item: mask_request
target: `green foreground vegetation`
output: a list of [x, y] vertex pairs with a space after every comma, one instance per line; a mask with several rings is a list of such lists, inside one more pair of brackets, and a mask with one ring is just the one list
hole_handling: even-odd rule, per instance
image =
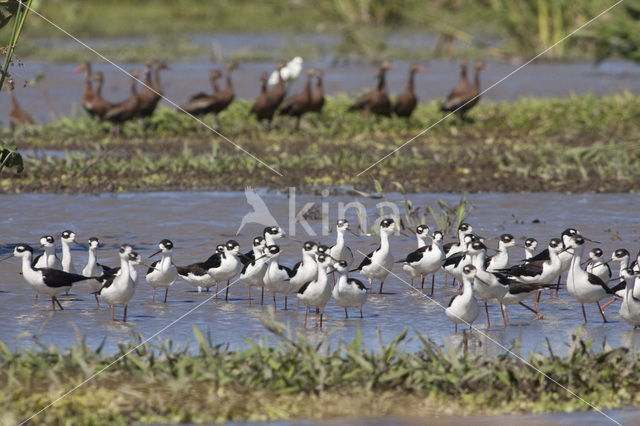
[[[347, 97], [329, 98], [322, 116], [310, 114], [303, 119], [302, 130], [296, 131], [289, 117], [277, 117], [272, 130], [267, 133], [248, 113], [250, 102], [238, 101], [220, 115], [221, 133], [280, 172], [280, 176], [187, 116], [162, 107], [142, 128], [137, 121], [126, 124], [123, 137], [110, 137], [108, 125], [82, 116], [64, 117], [53, 123], [39, 125], [11, 134], [8, 128], [0, 132], [0, 138], [17, 147], [24, 156], [25, 168], [22, 174], [7, 168], [0, 177], [0, 191], [7, 193], [38, 192], [116, 192], [125, 191], [243, 189], [247, 183], [278, 189], [294, 186], [309, 192], [344, 186], [374, 191], [373, 178], [381, 181], [385, 191], [395, 190], [394, 182], [400, 182], [409, 192], [550, 191], [581, 192], [624, 192], [640, 190], [640, 119], [640, 98], [628, 92], [606, 96], [582, 95], [559, 99], [522, 99], [513, 103], [481, 103], [470, 113], [473, 123], [461, 123], [451, 116], [361, 176], [357, 174], [443, 117], [436, 101], [419, 106], [412, 120], [367, 118], [362, 114], [345, 112], [350, 101]], [[205, 122], [212, 123], [212, 117], [204, 117]]]
[[477, 414], [566, 412], [588, 410], [587, 405], [557, 385], [563, 385], [599, 408], [629, 408], [640, 403], [640, 357], [624, 348], [612, 349], [606, 345], [595, 351], [590, 344], [574, 336], [566, 356], [531, 354], [525, 357], [528, 363], [558, 383], [553, 382], [520, 360], [505, 353], [495, 357], [469, 355], [465, 338], [459, 346], [439, 346], [425, 336], [417, 335], [423, 345], [416, 353], [401, 349], [408, 330], [374, 351], [363, 347], [359, 332], [353, 342], [329, 348], [327, 342], [313, 344], [300, 335], [294, 338], [277, 323], [265, 319], [265, 325], [278, 335], [279, 344], [247, 342], [247, 348], [233, 351], [222, 345], [214, 345], [194, 327], [197, 348], [175, 346], [168, 340], [134, 349], [135, 343], [121, 344], [119, 353], [107, 355], [88, 347], [83, 341], [68, 350], [44, 346], [38, 350], [10, 350], [0, 342], [0, 423], [14, 424], [29, 417], [89, 378], [88, 382], [37, 416], [37, 422], [45, 424], [102, 424], [206, 422], [239, 420], [260, 421], [280, 419], [355, 417], [461, 415]]

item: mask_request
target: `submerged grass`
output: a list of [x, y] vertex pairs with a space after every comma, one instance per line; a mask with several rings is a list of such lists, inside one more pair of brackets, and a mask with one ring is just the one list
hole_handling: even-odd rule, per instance
[[[277, 117], [273, 131], [265, 132], [248, 113], [250, 102], [237, 101], [219, 117], [223, 134], [282, 173], [282, 178], [184, 115], [162, 107], [142, 128], [137, 122], [127, 123], [124, 137], [114, 138], [109, 135], [107, 125], [82, 117], [65, 117], [56, 122], [35, 126], [12, 136], [7, 128], [0, 135], [18, 146], [25, 155], [25, 171], [21, 174], [5, 172], [0, 179], [0, 189], [4, 192], [87, 192], [179, 189], [243, 189], [246, 184], [257, 183], [275, 189], [296, 186], [301, 190], [314, 191], [334, 187], [356, 187], [363, 190], [373, 190], [373, 178], [379, 180], [386, 191], [394, 190], [400, 181], [406, 191], [467, 191], [558, 191], [581, 192], [634, 191], [640, 189], [640, 144], [640, 98], [628, 92], [605, 96], [583, 95], [560, 99], [524, 99], [511, 103], [481, 103], [472, 113], [473, 123], [461, 123], [450, 117], [360, 177], [356, 175], [395, 148], [438, 121], [442, 116], [437, 102], [420, 105], [411, 120], [368, 118], [361, 114], [345, 112], [350, 101], [347, 97], [330, 98], [322, 115], [308, 115], [303, 120], [302, 131], [292, 131], [293, 123], [287, 118]], [[37, 155], [29, 155], [29, 150], [67, 150], [66, 155], [50, 156], [44, 151]]]
[[[119, 354], [101, 354], [101, 348], [92, 349], [82, 341], [68, 350], [44, 346], [37, 350], [10, 350], [0, 342], [0, 383], [4, 383], [0, 398], [0, 422], [7, 424], [24, 420], [74, 387], [117, 360], [112, 366], [38, 416], [37, 422], [49, 424], [110, 424], [170, 422], [253, 421], [308, 418], [455, 415], [512, 413], [537, 413], [585, 410], [590, 408], [519, 360], [506, 354], [494, 357], [467, 354], [464, 341], [457, 347], [449, 344], [444, 348], [418, 334], [423, 346], [416, 353], [401, 349], [408, 330], [373, 352], [362, 345], [360, 333], [350, 344], [339, 343], [333, 350], [326, 341], [315, 345], [299, 335], [294, 338], [272, 319], [264, 319], [265, 325], [280, 337], [277, 345], [247, 341], [247, 349], [233, 351], [224, 345], [214, 345], [194, 326], [197, 348], [174, 346], [169, 340], [143, 345], [120, 360], [135, 344], [121, 344]], [[527, 360], [542, 372], [600, 408], [620, 408], [640, 404], [640, 376], [634, 373], [640, 366], [640, 356], [623, 348], [613, 349], [605, 345], [599, 350], [591, 349], [591, 343], [574, 336], [566, 357], [530, 353]]]

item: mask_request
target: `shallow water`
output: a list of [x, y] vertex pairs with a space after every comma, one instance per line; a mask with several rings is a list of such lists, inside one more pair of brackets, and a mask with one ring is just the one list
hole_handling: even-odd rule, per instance
[[[640, 66], [629, 62], [608, 61], [595, 68], [591, 61], [567, 63], [532, 63], [503, 81], [483, 95], [484, 99], [496, 101], [506, 100], [512, 101], [524, 96], [545, 97], [560, 97], [584, 93], [604, 94], [628, 90], [636, 93], [640, 92]], [[72, 114], [81, 114], [80, 100], [84, 87], [84, 76], [73, 72], [74, 64], [56, 64], [25, 61], [23, 66], [12, 71], [17, 82], [16, 95], [22, 108], [28, 111], [37, 122], [51, 121]], [[171, 63], [171, 69], [161, 74], [166, 96], [177, 104], [185, 103], [192, 94], [211, 90], [208, 81], [208, 70], [219, 66], [205, 60]], [[315, 61], [308, 61], [305, 65], [314, 66], [325, 70], [325, 91], [329, 96], [344, 93], [352, 96], [375, 86], [375, 67], [365, 64], [352, 64], [348, 66], [333, 66], [329, 57]], [[441, 60], [428, 61], [426, 72], [416, 77], [416, 92], [423, 103], [434, 99], [443, 99], [458, 82], [458, 67], [456, 62]], [[259, 92], [259, 76], [262, 71], [271, 71], [274, 63], [256, 62], [245, 62], [233, 75], [237, 99], [254, 99]], [[121, 101], [129, 95], [129, 78], [111, 65], [101, 63], [94, 65], [94, 69], [105, 72], [104, 98], [113, 102]], [[515, 70], [518, 66], [505, 62], [489, 61], [482, 75], [482, 87], [487, 88]], [[408, 62], [396, 61], [393, 69], [388, 74], [389, 93], [401, 93], [405, 88]], [[9, 108], [9, 97], [1, 96], [0, 101], [0, 124], [6, 124]], [[23, 81], [32, 79], [39, 72], [44, 73], [45, 78], [32, 87], [22, 87]], [[300, 92], [305, 84], [301, 77], [288, 90], [289, 95]], [[259, 37], [247, 37], [242, 39], [249, 48], [261, 42]], [[140, 69], [141, 64], [119, 64], [127, 70]], [[169, 103], [163, 103], [173, 109]]]
[[[175, 244], [175, 264], [186, 264], [205, 259], [212, 253], [216, 244], [232, 238], [239, 241], [244, 252], [249, 249], [251, 238], [262, 231], [263, 225], [249, 224], [236, 236], [242, 215], [251, 211], [243, 193], [226, 192], [77, 195], [33, 194], [0, 196], [0, 256], [10, 253], [14, 243], [28, 242], [34, 245], [42, 234], [73, 229], [81, 241], [97, 235], [105, 245], [99, 252], [99, 260], [108, 265], [117, 265], [117, 247], [123, 243], [132, 244], [145, 258], [155, 251], [158, 240], [169, 237]], [[66, 310], [52, 314], [50, 302], [43, 298], [35, 306], [32, 291], [19, 274], [20, 264], [16, 258], [0, 263], [0, 340], [7, 342], [22, 333], [37, 336], [42, 343], [69, 347], [76, 341], [76, 332], [86, 337], [88, 345], [96, 346], [105, 338], [105, 351], [116, 351], [118, 342], [131, 341], [139, 333], [148, 338], [182, 316], [187, 315], [162, 332], [159, 337], [183, 344], [192, 339], [192, 325], [209, 334], [214, 343], [229, 343], [233, 348], [245, 345], [245, 340], [269, 335], [259, 320], [268, 306], [248, 305], [247, 290], [238, 282], [230, 288], [230, 302], [212, 300], [213, 293], [199, 294], [185, 282], [178, 282], [170, 289], [168, 304], [151, 303], [152, 290], [144, 281], [142, 266], [136, 294], [130, 305], [128, 323], [112, 322], [106, 308], [97, 309], [86, 284], [79, 283], [62, 303]], [[508, 231], [519, 239], [532, 235], [543, 243], [571, 225], [581, 230], [583, 234], [598, 241], [608, 257], [615, 248], [626, 247], [634, 254], [638, 246], [639, 229], [635, 214], [640, 208], [640, 198], [632, 194], [572, 195], [546, 193], [542, 194], [475, 194], [468, 197], [475, 207], [468, 220], [483, 237], [491, 238]], [[350, 319], [345, 320], [343, 311], [333, 301], [328, 304], [324, 330], [302, 327], [300, 321], [293, 323], [293, 310], [282, 311], [282, 299], [275, 317], [315, 342], [329, 337], [332, 348], [338, 340], [351, 341], [360, 327], [365, 344], [375, 350], [378, 346], [377, 329], [385, 343], [409, 326], [411, 338], [403, 345], [411, 351], [421, 346], [414, 333], [419, 332], [442, 344], [445, 338], [457, 344], [461, 339], [443, 312], [453, 292], [451, 287], [443, 287], [443, 274], [436, 276], [435, 303], [411, 291], [399, 264], [385, 284], [383, 296], [375, 295], [364, 305], [364, 320], [352, 310]], [[583, 337], [594, 339], [597, 348], [604, 340], [612, 346], [636, 347], [640, 342], [640, 332], [634, 332], [617, 314], [617, 303], [606, 309], [609, 323], [603, 324], [595, 306], [586, 307], [590, 322], [583, 328], [579, 305], [562, 290], [558, 299], [544, 295], [541, 308], [545, 320], [535, 322], [531, 313], [518, 306], [509, 307], [510, 325], [504, 329], [498, 306], [490, 306], [492, 326], [487, 332], [483, 316], [475, 323], [480, 329], [470, 338], [470, 349], [476, 353], [497, 354], [520, 338], [514, 350], [525, 355], [530, 351], [547, 352], [545, 339], [549, 339], [555, 354], [566, 353], [571, 335], [581, 332]], [[286, 223], [290, 202], [294, 202], [298, 212], [308, 202], [327, 203], [330, 224], [336, 220], [338, 203], [354, 201], [352, 197], [299, 195], [294, 199], [279, 193], [262, 193], [273, 215], [293, 238], [331, 243], [334, 236], [308, 236], [299, 223], [294, 230]], [[390, 241], [397, 259], [414, 249], [415, 238], [398, 234]], [[300, 244], [284, 238], [282, 264], [292, 265], [300, 259]], [[354, 251], [368, 252], [378, 244], [376, 237], [348, 236], [348, 243]], [[436, 205], [436, 194], [411, 194], [410, 198], [415, 206]], [[86, 253], [79, 247], [72, 252], [76, 270], [81, 270], [86, 260]], [[31, 337], [23, 337], [11, 343], [11, 347], [34, 347]], [[367, 200], [365, 204], [372, 218], [377, 217], [376, 200]], [[323, 221], [308, 221], [315, 234], [322, 234]], [[455, 204], [460, 196], [444, 194], [440, 198]], [[513, 248], [512, 259], [522, 259], [522, 249]], [[348, 210], [347, 216], [353, 224], [357, 224], [354, 210]], [[401, 201], [399, 194], [391, 194], [389, 200]], [[254, 302], [260, 294], [254, 290]]]

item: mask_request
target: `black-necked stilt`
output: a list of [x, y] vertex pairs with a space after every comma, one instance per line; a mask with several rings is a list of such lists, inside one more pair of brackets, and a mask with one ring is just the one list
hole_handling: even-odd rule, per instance
[[[217, 283], [227, 281], [225, 295], [226, 302], [228, 299], [230, 280], [241, 272], [243, 265], [239, 258], [240, 254], [240, 247], [238, 242], [234, 240], [228, 240], [224, 246], [224, 253], [218, 266], [213, 266], [208, 269], [209, 273]], [[217, 292], [216, 290], [216, 301], [217, 299]]]
[[72, 262], [71, 249], [70, 245], [73, 243], [74, 244], [81, 246], [76, 239], [76, 235], [73, 231], [69, 230], [64, 230], [61, 235], [62, 257], [61, 263], [63, 271], [72, 273], [76, 273], [75, 268]]
[[[557, 296], [559, 290], [562, 274], [569, 269], [572, 261], [572, 250], [563, 250], [559, 254], [559, 258], [561, 262], [561, 268], [560, 273], [557, 278], [556, 295]], [[567, 247], [574, 235], [580, 235], [579, 231], [574, 228], [567, 228], [561, 233], [561, 238], [563, 249], [567, 248]], [[549, 249], [545, 249], [533, 257], [528, 259], [529, 261], [546, 260], [550, 259]], [[552, 293], [553, 289], [551, 289]]]
[[368, 297], [368, 290], [364, 284], [359, 280], [348, 277], [348, 269], [349, 265], [346, 261], [342, 260], [334, 263], [334, 268], [339, 275], [339, 277], [333, 289], [332, 294], [333, 297], [340, 306], [344, 308], [345, 312], [345, 318], [348, 318], [348, 313], [347, 308], [351, 307], [360, 309], [360, 317], [363, 318], [362, 307]]
[[[319, 254], [317, 260], [317, 277], [301, 286], [297, 293], [297, 297], [307, 308], [307, 313], [309, 308], [316, 308], [316, 325], [318, 325], [318, 313], [319, 315], [319, 324], [322, 328], [324, 307], [331, 297], [332, 290], [328, 280], [327, 270], [332, 263], [331, 257], [324, 254]], [[307, 314], [305, 314], [304, 326], [306, 327]]]
[[[97, 237], [91, 237], [88, 241], [88, 260], [86, 265], [82, 271], [82, 275], [89, 277], [101, 277], [113, 268], [108, 267], [97, 262], [97, 249], [101, 243]], [[97, 306], [100, 307], [98, 296], [98, 292], [102, 285], [100, 281], [94, 280], [88, 280], [88, 284], [91, 291], [95, 297]]]
[[41, 237], [40, 242], [40, 248], [44, 248], [44, 253], [35, 257], [32, 261], [34, 268], [49, 268], [58, 269], [62, 270], [62, 264], [60, 259], [56, 256], [55, 239], [50, 235], [46, 235]]
[[[418, 250], [423, 247], [427, 246], [427, 239], [430, 238], [429, 233], [429, 229], [427, 225], [420, 224], [416, 228], [417, 248]], [[414, 288], [414, 279], [420, 277], [421, 275], [410, 263], [406, 261], [408, 259], [406, 258], [395, 263], [404, 263], [403, 267], [403, 271], [409, 275], [410, 279], [411, 287]], [[407, 257], [414, 253], [415, 251], [410, 253]]]
[[505, 328], [507, 324], [504, 307], [502, 301], [509, 289], [509, 279], [504, 275], [497, 273], [485, 271], [486, 252], [487, 248], [482, 242], [476, 240], [470, 243], [467, 250], [468, 254], [472, 257], [472, 264], [476, 269], [476, 273], [473, 286], [474, 294], [479, 298], [483, 299], [484, 303], [487, 320], [487, 328], [490, 328], [490, 322], [487, 301], [495, 299], [499, 304], [502, 312]]
[[[282, 294], [286, 296], [291, 291], [291, 285], [290, 280], [294, 273], [290, 268], [279, 264], [280, 247], [276, 245], [268, 245], [265, 250], [268, 266], [264, 278], [264, 282], [266, 289], [270, 291], [273, 295], [274, 311], [277, 307], [276, 302], [276, 294]], [[285, 311], [287, 309], [285, 301]]]
[[261, 304], [264, 304], [264, 278], [267, 268], [267, 259], [264, 253], [266, 245], [265, 239], [262, 237], [255, 237], [252, 242], [253, 250], [253, 260], [244, 265], [240, 275], [240, 279], [248, 288], [249, 305], [251, 302], [251, 287], [257, 287], [261, 288], [262, 295], [261, 298]]
[[167, 302], [168, 290], [171, 285], [173, 285], [178, 278], [178, 273], [175, 265], [172, 261], [172, 257], [174, 245], [169, 239], [163, 239], [158, 244], [159, 250], [149, 256], [151, 258], [161, 253], [161, 259], [152, 263], [149, 268], [145, 277], [147, 282], [153, 289], [153, 294], [152, 303], [155, 303], [156, 288], [165, 288], [164, 304]]
[[461, 223], [458, 228], [458, 241], [444, 244], [443, 249], [448, 258], [448, 256], [463, 250], [466, 249], [466, 245], [463, 240], [465, 235], [473, 232], [473, 228], [470, 224], [466, 223]]
[[455, 325], [455, 332], [457, 333], [458, 324], [468, 324], [471, 330], [472, 323], [476, 320], [479, 315], [479, 308], [478, 303], [474, 295], [474, 279], [476, 276], [476, 268], [472, 265], [465, 265], [463, 269], [462, 279], [463, 287], [462, 293], [454, 296], [450, 301], [448, 306], [445, 310], [445, 314]]
[[589, 251], [589, 257], [590, 259], [586, 267], [586, 271], [595, 275], [605, 282], [609, 282], [612, 276], [612, 272], [608, 263], [603, 261], [603, 253], [602, 249], [596, 247]]
[[581, 260], [584, 253], [584, 247], [585, 241], [582, 236], [576, 233], [570, 240], [566, 246], [573, 249], [572, 261], [570, 265], [567, 281], [567, 289], [570, 295], [574, 297], [581, 305], [585, 324], [587, 321], [586, 313], [584, 307], [584, 303], [596, 303], [600, 312], [604, 322], [608, 322], [600, 305], [599, 301], [616, 293], [606, 285], [606, 283], [596, 276], [587, 272], [581, 268]]
[[14, 249], [13, 256], [22, 258], [22, 274], [27, 283], [38, 293], [43, 293], [51, 296], [52, 304], [52, 308], [55, 312], [55, 304], [56, 302], [62, 311], [63, 309], [56, 296], [61, 293], [69, 290], [73, 283], [90, 279], [91, 277], [86, 277], [82, 275], [68, 273], [58, 269], [48, 268], [34, 268], [32, 265], [33, 249], [27, 244], [19, 244]]
[[279, 239], [284, 237], [285, 235], [281, 228], [278, 226], [270, 226], [265, 228], [263, 232], [263, 236], [265, 240], [267, 246], [275, 245], [275, 240]]
[[[293, 275], [290, 279], [291, 293], [297, 293], [300, 288], [306, 283], [315, 279], [316, 279], [318, 272], [318, 266], [316, 261], [317, 249], [317, 244], [312, 241], [308, 241], [303, 244], [302, 253], [302, 260], [294, 265], [293, 270]], [[298, 309], [299, 305], [299, 297], [296, 301], [296, 312], [294, 317], [294, 321], [297, 320]]]
[[[616, 297], [613, 298], [608, 302], [602, 305], [603, 310], [608, 306], [614, 302], [623, 298], [627, 288], [620, 288], [622, 283], [624, 286], [625, 281], [622, 277], [622, 271], [630, 266], [630, 256], [629, 251], [623, 248], [615, 250], [612, 255], [610, 261], [619, 262], [619, 272], [618, 276], [621, 281], [621, 283], [612, 287], [612, 288], [616, 293]], [[640, 285], [634, 287], [634, 295], [636, 298], [640, 298]]]
[[348, 221], [344, 219], [340, 219], [337, 221], [336, 232], [337, 233], [336, 240], [336, 244], [331, 247], [329, 253], [331, 257], [335, 260], [345, 260], [350, 266], [353, 262], [353, 254], [351, 249], [346, 245], [345, 240], [345, 233], [350, 230]]
[[212, 280], [212, 284], [208, 286], [203, 285], [202, 287], [206, 287], [208, 293], [210, 287], [214, 285], [216, 286], [215, 295], [217, 302], [218, 290], [218, 283], [213, 276], [213, 271], [218, 268], [219, 268], [222, 262], [226, 255], [225, 252], [225, 244], [218, 244], [216, 247], [216, 252], [203, 262], [203, 266], [207, 271], [207, 273], [211, 276]]
[[526, 239], [524, 243], [525, 257], [524, 256], [525, 261], [528, 261], [526, 260], [535, 256], [535, 251], [537, 247], [538, 243], [536, 239], [531, 237]]
[[490, 257], [487, 257], [486, 262], [486, 270], [490, 272], [494, 272], [498, 270], [503, 269], [507, 267], [509, 263], [509, 259], [508, 248], [516, 246], [515, 240], [512, 234], [505, 233], [499, 236], [498, 250], [495, 254]]
[[472, 256], [469, 255], [467, 251], [470, 244], [474, 241], [480, 241], [478, 236], [473, 233], [468, 233], [463, 236], [462, 243], [464, 246], [462, 249], [451, 254], [446, 257], [442, 267], [445, 271], [445, 278], [447, 273], [453, 275], [453, 284], [455, 287], [456, 280], [461, 281], [464, 266], [471, 264], [472, 260]]
[[130, 245], [124, 244], [119, 248], [120, 267], [116, 273], [109, 273], [102, 281], [102, 286], [98, 293], [102, 298], [111, 308], [111, 319], [114, 320], [114, 309], [115, 305], [123, 305], [124, 308], [123, 321], [127, 321], [127, 310], [128, 304], [135, 292], [136, 284], [131, 275], [131, 262], [137, 262], [139, 258]]
[[380, 279], [380, 287], [379, 294], [382, 294], [384, 281], [390, 272], [393, 266], [393, 255], [390, 248], [389, 237], [395, 230], [395, 222], [388, 218], [381, 221], [379, 230], [380, 238], [380, 244], [379, 248], [365, 256], [359, 266], [350, 272], [358, 271], [369, 280], [370, 293], [372, 291], [373, 279]]
[[621, 317], [629, 324], [635, 328], [640, 326], [640, 298], [634, 296], [635, 288], [638, 285], [637, 280], [640, 276], [640, 272], [635, 271], [629, 267], [621, 271], [621, 277], [624, 281], [626, 286], [623, 298], [619, 312]]
[[[426, 245], [411, 253], [404, 259], [405, 265], [403, 265], [403, 269], [408, 272], [411, 271], [421, 278], [421, 289], [424, 288], [424, 280], [427, 275], [432, 275], [432, 285], [431, 298], [434, 292], [435, 274], [444, 264], [446, 258], [442, 246], [443, 233], [437, 231], [433, 233], [433, 241], [431, 245]], [[412, 288], [413, 286], [413, 276], [412, 278]]]

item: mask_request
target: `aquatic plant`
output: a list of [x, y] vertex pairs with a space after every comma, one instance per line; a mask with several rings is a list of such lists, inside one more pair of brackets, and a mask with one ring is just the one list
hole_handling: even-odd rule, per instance
[[624, 348], [592, 348], [592, 342], [573, 335], [566, 355], [532, 353], [519, 359], [506, 353], [495, 356], [470, 354], [466, 349], [471, 342], [467, 337], [457, 345], [447, 342], [443, 348], [418, 332], [421, 348], [414, 353], [401, 347], [408, 334], [407, 328], [394, 338], [374, 349], [364, 346], [360, 332], [350, 344], [341, 342], [332, 348], [326, 339], [314, 344], [271, 318], [263, 318], [264, 325], [276, 335], [277, 344], [268, 340], [248, 341], [243, 349], [233, 350], [222, 344], [213, 344], [211, 335], [205, 335], [194, 327], [195, 345], [178, 346], [166, 339], [140, 345], [136, 342], [121, 344], [118, 353], [102, 354], [102, 345], [91, 349], [81, 337], [75, 346], [64, 350], [54, 346], [12, 350], [0, 342], [0, 422], [18, 424], [87, 379], [92, 378], [33, 419], [42, 423], [102, 424], [233, 421], [402, 415], [453, 415], [485, 413], [539, 413], [591, 409], [586, 404], [558, 386], [564, 386], [601, 408], [616, 408], [640, 403], [640, 377], [634, 373], [640, 366], [639, 355]]

